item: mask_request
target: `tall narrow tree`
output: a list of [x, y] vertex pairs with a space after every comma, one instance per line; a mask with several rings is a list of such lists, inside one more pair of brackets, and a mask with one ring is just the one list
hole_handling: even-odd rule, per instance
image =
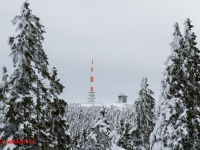
[[11, 49], [11, 55], [13, 59], [14, 71], [9, 80], [9, 95], [8, 99], [9, 109], [6, 115], [6, 124], [2, 138], [6, 139], [11, 138], [15, 140], [19, 140], [23, 139], [30, 140], [34, 140], [34, 144], [16, 144], [17, 149], [29, 149], [33, 150], [48, 149], [69, 149], [68, 145], [70, 141], [68, 133], [68, 126], [65, 120], [64, 115], [67, 103], [58, 96], [62, 93], [64, 86], [62, 85], [57, 77], [57, 71], [54, 67], [52, 74], [48, 72], [48, 60], [41, 43], [44, 42], [43, 33], [45, 33], [44, 26], [40, 23], [40, 19], [31, 13], [28, 2], [24, 2], [22, 6], [20, 16], [16, 16], [12, 21], [13, 25], [17, 26], [16, 30], [17, 32], [16, 36], [10, 37], [8, 41]]
[[130, 150], [134, 150], [133, 147], [131, 135], [131, 125], [128, 123], [124, 123], [122, 119], [120, 122], [120, 137], [118, 141], [117, 145], [123, 148]]
[[[160, 98], [159, 107], [157, 112], [158, 116], [154, 130], [151, 136], [151, 149], [155, 150], [168, 149], [172, 149], [177, 150], [181, 149], [188, 150], [186, 149], [196, 150], [200, 148], [199, 139], [199, 127], [198, 122], [199, 118], [198, 103], [198, 93], [194, 90], [198, 90], [199, 88], [196, 83], [198, 83], [199, 75], [194, 73], [193, 67], [195, 65], [191, 63], [191, 61], [198, 64], [194, 64], [198, 67], [199, 59], [199, 53], [192, 43], [195, 39], [194, 33], [191, 32], [189, 25], [188, 19], [186, 19], [185, 36], [185, 40], [183, 39], [181, 34], [177, 23], [175, 23], [174, 28], [174, 40], [170, 43], [172, 52], [168, 59], [167, 59], [165, 72], [164, 73], [164, 78], [162, 82], [162, 93]], [[196, 73], [200, 72], [199, 71], [199, 67], [196, 68]], [[189, 42], [190, 37], [191, 41]], [[195, 57], [190, 56], [194, 55]], [[193, 59], [197, 59], [196, 61]]]
[[184, 50], [186, 58], [184, 61], [185, 72], [186, 84], [185, 82], [184, 94], [182, 98], [184, 104], [187, 110], [186, 109], [187, 123], [187, 133], [188, 131], [187, 137], [184, 141], [184, 148], [187, 149], [200, 149], [200, 51], [196, 46], [197, 43], [195, 42], [196, 38], [196, 35], [191, 31], [192, 27], [191, 22], [189, 18], [187, 18], [184, 23], [185, 27], [184, 38], [185, 39]]
[[[8, 105], [6, 104], [7, 98], [6, 94], [8, 90], [8, 84], [7, 77], [8, 79], [7, 71], [6, 67], [3, 67], [2, 70], [3, 71], [2, 80], [0, 84], [0, 135], [3, 131], [3, 129], [5, 125], [5, 115], [8, 110]], [[2, 148], [2, 145], [0, 145], [0, 148]]]
[[139, 92], [139, 97], [135, 102], [134, 104], [135, 116], [134, 118], [135, 126], [132, 131], [132, 135], [133, 145], [135, 149], [144, 149], [148, 150], [150, 147], [149, 140], [150, 134], [153, 130], [154, 124], [154, 113], [155, 99], [151, 96], [154, 94], [153, 91], [148, 88], [149, 85], [147, 83], [147, 78], [143, 78], [142, 81], [141, 85], [141, 89]]

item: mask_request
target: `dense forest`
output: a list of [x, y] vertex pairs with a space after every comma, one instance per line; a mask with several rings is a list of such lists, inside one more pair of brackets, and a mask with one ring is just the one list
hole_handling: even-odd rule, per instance
[[73, 104], [69, 104], [66, 113], [66, 118], [69, 125], [69, 131], [71, 138], [71, 143], [75, 149], [86, 149], [90, 150], [97, 149], [111, 149], [112, 145], [116, 145], [125, 149], [131, 150], [138, 149], [150, 149], [149, 145], [149, 136], [153, 129], [155, 116], [154, 115], [154, 109], [155, 101], [153, 97], [152, 98], [153, 93], [148, 87], [147, 78], [142, 78], [141, 89], [139, 92], [139, 97], [134, 104], [123, 104], [116, 106], [112, 104], [108, 106], [100, 105], [89, 105]]

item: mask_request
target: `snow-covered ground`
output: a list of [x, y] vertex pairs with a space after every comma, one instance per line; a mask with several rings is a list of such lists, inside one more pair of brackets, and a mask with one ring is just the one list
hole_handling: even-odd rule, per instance
[[113, 143], [112, 150], [126, 150], [126, 149], [119, 147], [114, 144]]
[[134, 104], [132, 103], [94, 103], [93, 105], [88, 103], [84, 103], [82, 104], [78, 104], [81, 106], [86, 107], [90, 107], [94, 105], [95, 106], [101, 106], [108, 107], [115, 106], [119, 108], [123, 108], [128, 106], [132, 106]]

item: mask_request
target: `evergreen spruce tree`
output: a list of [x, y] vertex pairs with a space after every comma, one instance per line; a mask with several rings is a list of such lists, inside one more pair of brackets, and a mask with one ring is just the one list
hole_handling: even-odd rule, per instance
[[151, 145], [151, 149], [155, 150], [172, 149], [176, 150], [183, 149], [182, 143], [183, 143], [182, 139], [187, 135], [185, 135], [186, 127], [185, 108], [182, 102], [181, 96], [182, 98], [182, 94], [183, 96], [185, 76], [183, 63], [185, 59], [184, 52], [184, 41], [180, 32], [179, 29], [178, 23], [175, 23], [174, 26], [173, 40], [170, 44], [171, 48], [171, 53], [166, 62], [165, 61], [166, 68], [163, 74], [162, 86], [160, 99], [159, 100], [158, 109], [156, 113], [157, 118], [155, 127], [150, 139]]
[[0, 84], [0, 100], [1, 102], [5, 102], [6, 98], [6, 94], [8, 90], [8, 80], [7, 82], [8, 76], [6, 67], [3, 67], [2, 70], [3, 71], [2, 78], [2, 82]]
[[[185, 38], [184, 40], [179, 30], [178, 24], [175, 22], [174, 29], [174, 39], [170, 44], [172, 53], [171, 54], [165, 63], [166, 67], [164, 74], [164, 78], [162, 81], [162, 92], [160, 97], [159, 108], [157, 112], [157, 119], [155, 127], [153, 132], [151, 135], [151, 149], [156, 150], [170, 149], [179, 150], [181, 149], [186, 150], [196, 150], [200, 149], [199, 138], [199, 109], [199, 105], [198, 101], [199, 97], [197, 90], [199, 91], [199, 87], [198, 83], [199, 79], [199, 69], [198, 65], [199, 61], [199, 52], [195, 46], [195, 38], [194, 33], [191, 32], [191, 27], [189, 19], [186, 19], [185, 24]], [[194, 69], [193, 66], [198, 67]]]
[[200, 149], [200, 51], [196, 46], [197, 43], [195, 42], [196, 38], [196, 35], [191, 31], [192, 27], [191, 22], [189, 18], [187, 18], [184, 23], [185, 27], [184, 37], [185, 41], [184, 46], [184, 50], [186, 58], [184, 61], [185, 72], [185, 76], [186, 80], [184, 90], [184, 94], [182, 98], [184, 104], [187, 110], [186, 109], [187, 119], [187, 129], [188, 135], [187, 133], [187, 138], [184, 139], [184, 143], [183, 148], [186, 149], [196, 149], [194, 150]]
[[85, 149], [88, 150], [111, 150], [111, 138], [109, 137], [110, 133], [110, 129], [109, 124], [106, 118], [105, 119], [105, 115], [106, 113], [105, 108], [103, 108], [100, 112], [101, 115], [98, 116], [96, 120], [96, 124], [93, 126], [92, 130], [88, 136], [88, 140], [86, 144], [85, 145]]
[[64, 86], [60, 83], [60, 80], [58, 76], [57, 75], [57, 70], [54, 66], [50, 75], [50, 84], [48, 102], [48, 107], [49, 111], [45, 113], [49, 114], [47, 116], [49, 119], [50, 120], [49, 125], [49, 130], [51, 133], [55, 138], [55, 143], [56, 141], [54, 148], [59, 150], [60, 149], [69, 149], [70, 141], [70, 137], [68, 132], [69, 126], [66, 121], [65, 114], [67, 103], [62, 99], [59, 96], [63, 91]]
[[134, 106], [135, 113], [134, 120], [134, 128], [132, 129], [132, 133], [133, 147], [136, 149], [141, 150], [146, 149], [146, 150], [150, 149], [149, 139], [150, 135], [153, 130], [154, 124], [154, 118], [155, 120], [154, 113], [155, 99], [151, 96], [154, 94], [153, 91], [148, 88], [147, 78], [143, 78], [142, 81], [141, 85], [141, 89], [139, 92], [139, 98], [135, 101]]
[[[7, 71], [6, 67], [3, 67], [2, 70], [3, 71], [2, 80], [0, 84], [0, 136], [3, 131], [3, 129], [5, 125], [5, 115], [8, 110], [8, 105], [6, 103], [7, 98], [6, 94], [8, 89], [7, 77], [8, 79]], [[2, 148], [2, 143], [1, 143], [0, 143], [0, 148]], [[0, 142], [1, 142], [3, 141], [1, 139]]]
[[128, 123], [124, 123], [122, 119], [120, 122], [121, 129], [120, 127], [120, 137], [118, 141], [117, 145], [128, 150], [134, 150], [133, 148], [131, 134], [131, 125]]
[[79, 149], [84, 150], [85, 144], [87, 142], [87, 138], [89, 134], [89, 133], [86, 128], [82, 128], [79, 134], [80, 134], [80, 138], [78, 142], [79, 148]]
[[[57, 76], [57, 70], [54, 68], [51, 74], [48, 70], [48, 59], [43, 49], [42, 44], [44, 40], [43, 33], [45, 33], [44, 26], [40, 23], [40, 19], [31, 13], [28, 1], [22, 4], [21, 15], [14, 18], [12, 24], [17, 26], [17, 32], [16, 36], [10, 37], [8, 41], [11, 49], [11, 55], [13, 59], [14, 71], [9, 80], [8, 97], [7, 103], [9, 104], [9, 109], [5, 117], [6, 124], [1, 138], [6, 139], [20, 140], [24, 139], [26, 144], [15, 144], [17, 150], [24, 149], [38, 150], [69, 149], [69, 143], [70, 141], [68, 133], [68, 126], [64, 117], [67, 103], [58, 96], [62, 93], [64, 87]], [[29, 140], [33, 140], [34, 144], [27, 143]]]
[[114, 125], [117, 126], [113, 129], [110, 135], [111, 140], [112, 138], [111, 143], [114, 143], [116, 146], [118, 144], [120, 137], [120, 135], [118, 129], [117, 124]]
[[84, 144], [88, 141], [87, 138], [89, 134], [90, 133], [86, 130], [88, 129], [83, 129], [82, 138], [83, 145], [86, 145]]

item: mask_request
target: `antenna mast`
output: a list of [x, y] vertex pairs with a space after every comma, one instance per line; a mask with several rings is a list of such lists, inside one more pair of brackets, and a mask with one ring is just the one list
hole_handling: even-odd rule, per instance
[[91, 71], [90, 84], [90, 92], [88, 92], [89, 94], [88, 99], [90, 100], [88, 102], [92, 104], [94, 104], [95, 100], [94, 102], [95, 97], [96, 99], [93, 85], [94, 80], [93, 73], [94, 69], [93, 71], [93, 58], [92, 60]]

